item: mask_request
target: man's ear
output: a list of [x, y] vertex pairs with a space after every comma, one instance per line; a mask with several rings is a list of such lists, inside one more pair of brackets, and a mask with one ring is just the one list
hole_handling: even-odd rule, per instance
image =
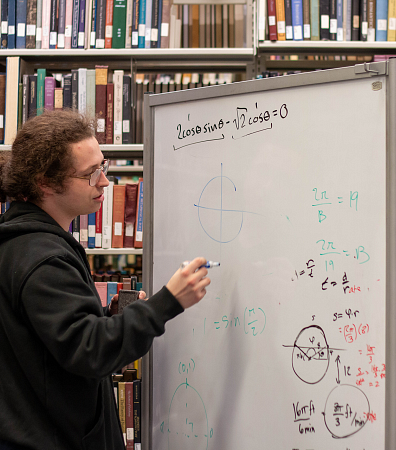
[[49, 184], [47, 179], [43, 176], [40, 176], [37, 180], [37, 185], [43, 193], [45, 198], [46, 197], [53, 195], [55, 191], [54, 190]]

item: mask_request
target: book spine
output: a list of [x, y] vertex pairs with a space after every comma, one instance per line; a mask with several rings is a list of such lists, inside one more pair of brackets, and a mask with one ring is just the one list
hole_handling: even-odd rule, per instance
[[81, 49], [85, 48], [85, 28], [86, 4], [86, 0], [80, 0], [79, 13], [78, 30], [77, 43], [77, 47]]
[[[394, 42], [396, 39], [396, 0], [388, 0], [388, 26], [387, 41]], [[362, 7], [363, 5], [363, 0], [362, 1]]]
[[86, 85], [87, 69], [85, 68], [79, 68], [78, 71], [78, 91], [77, 89], [78, 95], [78, 112], [82, 114], [86, 114], [86, 106], [87, 92]]
[[27, 7], [27, 0], [17, 0], [16, 15], [16, 48], [21, 49], [26, 48], [26, 29]]
[[27, 0], [27, 6], [26, 29], [26, 49], [32, 49], [36, 48], [36, 32], [37, 10], [37, 0]]
[[104, 188], [104, 200], [102, 204], [103, 215], [102, 216], [102, 248], [111, 248], [112, 244], [111, 240], [112, 238], [112, 222], [113, 200], [113, 194], [114, 180], [112, 177], [108, 177], [109, 181], [109, 185]]
[[8, 0], [2, 0], [1, 3], [1, 49], [7, 49], [8, 47]]
[[113, 136], [113, 130], [114, 122], [113, 118], [114, 106], [114, 84], [112, 83], [108, 83], [107, 86], [107, 94], [106, 109], [107, 113], [106, 114], [106, 144], [112, 144], [114, 143]]
[[102, 214], [103, 216], [102, 203], [100, 207], [100, 208], [95, 214], [95, 248], [101, 248], [102, 246]]
[[0, 74], [0, 144], [4, 144], [4, 128], [5, 108], [5, 99], [6, 79], [6, 75], [4, 74]]
[[330, 4], [330, 0], [320, 0], [319, 4], [320, 12], [320, 39], [323, 40], [329, 40], [330, 38], [330, 18], [329, 14]]
[[310, 23], [310, 0], [303, 0], [303, 36], [304, 40], [310, 40], [311, 36]]
[[131, 44], [132, 48], [138, 48], [139, 23], [139, 10], [140, 0], [133, 0], [133, 8], [132, 25], [132, 29]]
[[372, 42], [376, 41], [375, 40], [375, 36], [376, 20], [375, 16], [376, 10], [376, 0], [368, 0], [368, 26], [367, 41]]
[[78, 216], [72, 220], [72, 234], [76, 241], [79, 242], [80, 242], [80, 216]]
[[286, 40], [285, 27], [285, 7], [284, 0], [276, 0], [276, 10], [277, 32], [277, 39], [280, 40]]
[[96, 17], [97, 15], [96, 24], [96, 42], [95, 47], [98, 49], [105, 49], [105, 40], [106, 18], [106, 0], [97, 0], [97, 10]]
[[65, 44], [66, 14], [66, 0], [59, 0], [59, 13], [58, 34], [58, 47], [59, 49], [63, 49], [65, 48]]
[[37, 0], [37, 5], [36, 26], [36, 49], [41, 49], [42, 43], [42, 4], [43, 0]]
[[133, 394], [134, 392], [133, 398], [134, 406], [133, 410], [134, 418], [134, 437], [135, 449], [140, 448], [135, 445], [141, 445], [141, 381], [138, 377], [138, 379], [133, 381]]
[[124, 232], [124, 225], [125, 203], [125, 185], [114, 185], [113, 190], [113, 210], [112, 233], [112, 248], [123, 248]]
[[[367, 41], [368, 37], [368, 0], [361, 0], [360, 9], [360, 40], [363, 41]], [[395, 39], [396, 37], [396, 31], [395, 32]], [[395, 8], [396, 6], [396, 0], [395, 2]], [[396, 30], [396, 26], [395, 25], [395, 30]], [[396, 23], [396, 19], [395, 17], [395, 21]]]
[[78, 111], [78, 78], [79, 72], [78, 74], [78, 69], [72, 69], [72, 78], [71, 82], [72, 90], [72, 110], [77, 111]]
[[376, 41], [387, 41], [387, 31], [388, 11], [388, 0], [376, 0]]
[[163, 12], [162, 14], [163, 6], [163, 0], [158, 0], [158, 11], [157, 36], [156, 46], [157, 48], [161, 48], [161, 36], [162, 20]]
[[293, 28], [294, 40], [303, 40], [303, 9], [302, 0], [291, 0], [292, 6], [292, 14]]
[[114, 144], [122, 144], [122, 124], [123, 116], [122, 118], [123, 108], [123, 80], [124, 70], [115, 70], [113, 75], [114, 87]]
[[73, 4], [72, 23], [72, 29], [71, 44], [71, 48], [78, 48], [78, 36], [79, 18], [79, 14], [80, 0], [73, 0]]
[[292, 0], [285, 0], [285, 26], [286, 40], [293, 40], [293, 31], [292, 10]]
[[58, 4], [57, 0], [51, 0], [51, 4], [50, 9], [51, 7], [50, 16], [50, 23], [49, 44], [49, 49], [55, 49], [57, 46], [57, 40], [58, 18]]
[[[152, 1], [151, 22], [150, 48], [157, 48], [158, 46], [158, 34], [159, 12], [159, 0], [154, 0]], [[196, 32], [196, 36], [198, 39], [199, 35], [198, 32]], [[198, 5], [194, 5], [197, 7], [198, 9]]]
[[40, 68], [38, 69], [37, 70], [37, 115], [41, 115], [43, 113], [44, 107], [44, 99], [45, 85], [46, 69]]
[[126, 32], [126, 12], [127, 0], [114, 0], [113, 30], [112, 43], [113, 41], [112, 48], [125, 48]]
[[113, 22], [114, 4], [114, 0], [107, 0], [106, 3], [106, 17], [105, 38], [105, 48], [109, 48], [108, 49], [112, 48], [113, 28]]
[[71, 49], [72, 30], [73, 14], [73, 0], [66, 0], [65, 21], [65, 44], [64, 48], [67, 49]]
[[119, 416], [121, 427], [122, 433], [124, 438], [124, 442], [126, 442], [126, 437], [125, 416], [125, 382], [119, 382], [118, 387], [118, 402]]
[[311, 40], [319, 40], [320, 38], [320, 31], [319, 22], [320, 24], [319, 15], [319, 0], [311, 0], [310, 3], [310, 13], [311, 35]]
[[[276, 41], [277, 39], [276, 16], [276, 0], [267, 0], [268, 17], [268, 21], [269, 39], [272, 41]], [[290, 6], [291, 4], [291, 0], [289, 0]]]
[[343, 29], [343, 0], [337, 0], [337, 7], [336, 5], [337, 11], [337, 41], [342, 41], [344, 40]]
[[88, 214], [88, 238], [87, 247], [90, 248], [95, 248], [95, 243], [96, 223], [96, 212]]
[[64, 108], [72, 109], [72, 95], [71, 78], [72, 78], [71, 74], [70, 74], [63, 76], [63, 102]]
[[330, 40], [336, 40], [337, 38], [337, 0], [330, 0], [330, 28], [329, 27]]
[[125, 42], [125, 48], [132, 48], [132, 29], [133, 9], [133, 0], [127, 0], [126, 15], [126, 21]]
[[152, 6], [153, 0], [147, 0], [145, 4], [146, 5], [145, 16], [146, 14], [145, 21], [145, 39], [144, 48], [148, 49], [151, 45], [151, 20], [152, 14], [151, 16]]
[[90, 48], [95, 48], [96, 40], [96, 28], [97, 8], [97, 0], [92, 0], [92, 6], [91, 25], [90, 44]]
[[352, 0], [344, 0], [344, 4], [346, 1], [347, 6], [346, 7], [346, 22], [344, 26], [345, 26], [345, 40], [347, 41], [351, 41], [352, 33]]
[[125, 248], [129, 248], [133, 247], [134, 243], [134, 231], [136, 218], [137, 198], [138, 184], [126, 184], [125, 201], [125, 216], [124, 241], [123, 245]]
[[132, 144], [131, 123], [131, 77], [128, 75], [123, 75], [123, 111], [122, 134], [122, 144]]
[[134, 410], [133, 381], [131, 382], [125, 382], [125, 416], [126, 438], [126, 450], [135, 450], [134, 441], [134, 413], [133, 415]]
[[59, 87], [55, 87], [54, 92], [54, 109], [63, 109], [63, 88]]
[[83, 214], [81, 215], [80, 216], [80, 237], [79, 235], [80, 240], [79, 241], [83, 248], [87, 248], [88, 246], [88, 216], [87, 214]]
[[145, 30], [146, 10], [146, 0], [139, 0], [139, 17], [138, 38], [138, 48], [145, 48]]
[[96, 108], [95, 102], [96, 100], [95, 95], [96, 91], [95, 80], [96, 74], [95, 69], [87, 69], [86, 74], [86, 110], [89, 116], [92, 117], [95, 115], [95, 106]]
[[135, 228], [134, 247], [137, 248], [142, 248], [143, 240], [143, 178], [139, 178], [138, 189], [137, 209], [136, 216]]
[[352, 0], [352, 29], [351, 40], [354, 41], [358, 41], [360, 36], [360, 0]]
[[29, 90], [29, 75], [27, 74], [23, 74], [23, 87], [22, 108], [22, 124], [24, 124], [28, 119], [28, 109], [29, 95], [30, 97]]
[[8, 41], [7, 48], [10, 49], [15, 49], [16, 45], [16, 0], [8, 0]]
[[44, 108], [47, 110], [53, 110], [54, 108], [54, 97], [55, 83], [55, 79], [52, 77], [46, 77], [45, 80], [45, 87]]
[[51, 18], [51, 0], [43, 0], [42, 3], [42, 39], [41, 48], [44, 49], [49, 49], [50, 24]]

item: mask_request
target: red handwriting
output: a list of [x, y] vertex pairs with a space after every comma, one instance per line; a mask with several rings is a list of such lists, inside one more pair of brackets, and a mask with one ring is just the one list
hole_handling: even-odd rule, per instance
[[343, 328], [339, 328], [340, 333], [344, 333], [344, 338], [347, 343], [352, 343], [357, 339], [358, 335], [364, 335], [368, 333], [369, 331], [369, 325], [367, 324], [360, 324], [358, 325], [354, 324], [350, 324], [352, 325], [347, 325]]

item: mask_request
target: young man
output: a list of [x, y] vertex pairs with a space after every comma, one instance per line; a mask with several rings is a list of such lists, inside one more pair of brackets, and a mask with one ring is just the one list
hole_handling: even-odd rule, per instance
[[146, 301], [140, 300], [125, 308], [122, 315], [117, 315], [116, 297], [109, 308], [103, 308], [91, 277], [84, 249], [68, 231], [70, 222], [78, 215], [97, 212], [103, 199], [104, 187], [109, 184], [106, 178], [107, 164], [93, 134], [93, 123], [76, 113], [68, 111], [46, 112], [25, 123], [14, 141], [11, 154], [1, 154], [0, 169], [1, 181], [0, 200], [13, 199], [12, 207], [0, 218], [0, 368], [0, 449], [69, 450], [123, 450], [124, 444], [114, 397], [111, 374], [145, 354], [149, 349], [154, 338], [164, 333], [166, 322], [202, 299], [210, 282], [206, 269], [200, 267], [207, 261], [203, 258], [197, 258], [182, 270], [178, 270], [163, 289]]

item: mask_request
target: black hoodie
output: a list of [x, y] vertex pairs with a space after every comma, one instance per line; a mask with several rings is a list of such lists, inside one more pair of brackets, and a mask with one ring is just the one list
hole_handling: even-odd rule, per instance
[[165, 287], [147, 301], [140, 300], [125, 308], [122, 315], [109, 316], [107, 309], [103, 308], [90, 274], [90, 270], [84, 250], [71, 234], [65, 231], [47, 214], [37, 206], [28, 202], [14, 202], [0, 220], [0, 439], [38, 450], [118, 450], [125, 449], [114, 397], [111, 374], [145, 354], [149, 349], [154, 338], [164, 333], [166, 321], [182, 312], [183, 308]]

